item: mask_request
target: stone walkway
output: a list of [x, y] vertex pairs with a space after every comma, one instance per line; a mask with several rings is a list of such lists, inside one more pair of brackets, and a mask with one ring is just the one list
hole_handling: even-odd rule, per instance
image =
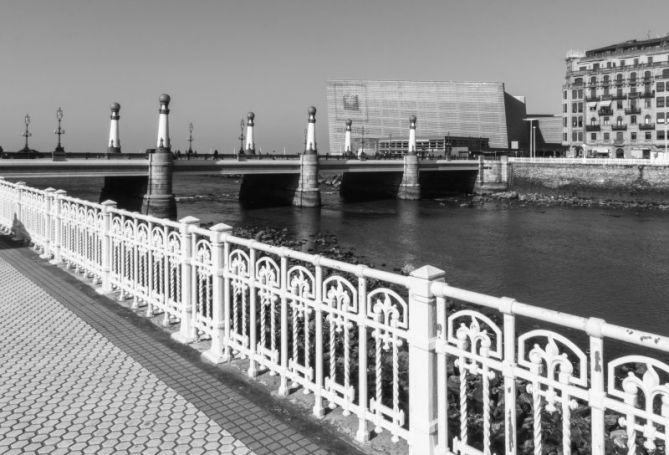
[[356, 449], [320, 430], [316, 424], [292, 415], [281, 420], [281, 412], [268, 410], [267, 397], [258, 396], [256, 402], [248, 397], [258, 395], [256, 391], [244, 391], [243, 384], [228, 383], [214, 367], [201, 364], [195, 354], [171, 341], [165, 333], [118, 307], [57, 267], [45, 265], [35, 254], [4, 239], [0, 239], [0, 410], [0, 453], [45, 453], [54, 454], [97, 453], [150, 453], [298, 454], [357, 453]]

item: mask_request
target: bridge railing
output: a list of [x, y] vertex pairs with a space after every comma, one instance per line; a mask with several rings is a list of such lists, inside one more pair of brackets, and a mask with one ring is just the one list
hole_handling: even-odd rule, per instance
[[665, 453], [669, 435], [669, 337], [616, 326], [599, 319], [579, 317], [448, 286], [441, 271], [427, 265], [406, 276], [330, 259], [234, 236], [223, 223], [204, 230], [192, 216], [176, 222], [119, 210], [112, 201], [97, 204], [70, 197], [61, 191], [36, 189], [0, 180], [0, 224], [5, 231], [30, 240], [42, 255], [90, 277], [106, 293], [113, 292], [150, 316], [162, 315], [162, 324], [178, 324], [177, 340], [210, 340], [205, 357], [215, 362], [241, 358], [251, 378], [264, 373], [277, 377], [277, 392], [283, 396], [299, 391], [312, 395], [314, 415], [323, 416], [328, 408], [337, 408], [357, 422], [357, 440], [366, 441], [372, 432], [388, 432], [393, 441], [407, 441], [410, 453], [615, 453]]

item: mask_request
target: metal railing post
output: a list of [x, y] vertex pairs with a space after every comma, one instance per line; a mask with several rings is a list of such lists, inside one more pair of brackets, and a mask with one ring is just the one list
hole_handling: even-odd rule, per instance
[[586, 325], [585, 330], [589, 337], [590, 343], [590, 378], [589, 403], [591, 410], [591, 453], [595, 455], [603, 455], [605, 451], [604, 405], [605, 392], [604, 383], [604, 367], [603, 348], [602, 327], [605, 323], [604, 319], [594, 318], [590, 318]]
[[507, 298], [503, 298], [504, 303], [500, 310], [503, 314], [503, 346], [504, 352], [503, 361], [504, 391], [505, 417], [504, 416], [505, 439], [505, 453], [508, 455], [514, 455], [517, 453], [516, 420], [516, 380], [514, 370], [516, 366], [516, 347], [515, 316], [513, 312], [514, 299]]
[[435, 347], [437, 323], [436, 316], [436, 299], [431, 289], [431, 285], [435, 282], [443, 282], [445, 272], [432, 266], [424, 266], [411, 273], [412, 280], [409, 291], [409, 333], [408, 337], [409, 349], [409, 455], [431, 455], [436, 453], [437, 445], [437, 356]]
[[226, 234], [231, 232], [232, 227], [222, 223], [218, 223], [210, 228], [210, 238], [212, 250], [212, 310], [213, 330], [210, 349], [202, 354], [203, 358], [213, 363], [221, 363], [227, 360], [223, 350], [223, 341], [225, 337], [224, 302], [224, 279], [225, 264], [224, 239]]
[[54, 215], [54, 232], [53, 241], [51, 246], [53, 253], [53, 257], [50, 263], [53, 264], [58, 264], [62, 263], [62, 240], [63, 236], [62, 229], [62, 197], [68, 194], [63, 190], [56, 190], [54, 201], [55, 206]]
[[112, 292], [111, 276], [112, 264], [112, 249], [111, 226], [111, 217], [112, 219], [111, 209], [115, 209], [118, 204], [114, 201], [108, 200], [101, 203], [103, 219], [101, 237], [102, 235], [101, 268], [101, 287], [98, 291], [103, 294]]
[[53, 222], [53, 204], [55, 196], [55, 189], [50, 187], [45, 190], [45, 205], [43, 215], [43, 233], [44, 237], [43, 252], [40, 258], [45, 259], [50, 259], [52, 254], [51, 249]]
[[20, 231], [21, 226], [24, 224], [23, 216], [22, 203], [23, 191], [22, 187], [25, 186], [25, 182], [20, 181], [16, 183], [16, 205], [15, 209], [14, 218], [12, 221], [12, 233], [17, 240], [24, 240], [22, 233]]
[[199, 227], [199, 219], [189, 216], [180, 220], [181, 258], [181, 265], [182, 269], [181, 278], [181, 305], [180, 330], [172, 335], [172, 338], [182, 343], [189, 343], [195, 340], [194, 329], [192, 323], [192, 227]]

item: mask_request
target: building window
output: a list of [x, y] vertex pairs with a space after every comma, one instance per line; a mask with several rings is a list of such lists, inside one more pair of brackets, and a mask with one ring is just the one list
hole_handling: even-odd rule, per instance
[[576, 132], [572, 132], [572, 141], [575, 142], [577, 141], [577, 134]]
[[645, 98], [644, 104], [646, 108], [650, 108], [652, 104], [652, 99], [650, 98]]
[[617, 100], [616, 106], [618, 110], [623, 109], [623, 101], [621, 100]]
[[669, 68], [665, 68], [667, 69], [663, 69], [662, 73], [662, 77], [665, 78], [669, 78]]
[[623, 122], [623, 121], [622, 117], [618, 116], [616, 120], [616, 125], [618, 126], [622, 126]]
[[597, 133], [593, 133], [595, 132], [591, 133], [591, 139], [592, 141], [596, 141], [597, 139]]
[[625, 66], [625, 60], [623, 59], [621, 60], [620, 61], [620, 66], [623, 67]]
[[617, 132], [616, 135], [616, 142], [620, 143], [624, 141], [623, 133], [621, 132]]
[[633, 63], [635, 66], [639, 65], [639, 58], [634, 58]]
[[631, 132], [630, 134], [631, 140], [632, 142], [636, 142], [637, 138], [637, 132]]
[[607, 116], [603, 118], [603, 125], [609, 125], [609, 117]]
[[567, 91], [565, 91], [567, 90], [563, 91], [563, 99], [565, 99], [566, 101], [567, 97]]
[[582, 78], [578, 77], [580, 78], [575, 78], [574, 83], [574, 85], [582, 85], [583, 83], [583, 78]]
[[577, 113], [577, 109], [578, 107], [577, 103], [572, 103], [572, 113]]
[[650, 115], [646, 115], [644, 118], [644, 123], [645, 125], [649, 125], [651, 122], [651, 117]]
[[661, 108], [665, 107], [665, 98], [663, 97], [658, 97], [656, 100], [656, 106], [657, 108]]
[[636, 115], [632, 115], [630, 119], [630, 123], [634, 125], [635, 124], [637, 123], [637, 119]]
[[583, 104], [584, 103], [580, 102], [578, 104], [578, 113], [583, 113]]
[[651, 72], [649, 71], [645, 71], [644, 74], [644, 79], [647, 80], [651, 78]]
[[663, 130], [658, 130], [656, 133], [656, 138], [659, 140], [664, 140], [665, 138], [665, 131]]
[[579, 89], [577, 93], [578, 99], [583, 98], [583, 90], [581, 89]]
[[583, 141], [583, 132], [578, 132], [578, 141], [581, 142]]
[[593, 70], [599, 70], [600, 66], [599, 63], [594, 63], [593, 66]]
[[590, 120], [590, 124], [591, 126], [595, 126], [597, 123], [597, 121], [595, 117], [592, 117]]
[[612, 63], [609, 61], [607, 61], [606, 64], [607, 68], [611, 68]]
[[563, 142], [567, 142], [568, 141], [568, 137], [567, 133], [563, 133]]
[[665, 113], [663, 112], [658, 112], [656, 115], [657, 123], [660, 124], [664, 124], [665, 120]]
[[594, 76], [593, 75], [590, 79], [590, 84], [592, 85], [596, 85], [597, 82], [597, 78]]
[[617, 88], [616, 93], [617, 97], [623, 97], [623, 92], [622, 88]]
[[605, 88], [604, 86], [604, 91], [603, 95], [608, 97], [610, 94], [610, 90], [608, 86], [606, 86]]
[[659, 92], [664, 92], [665, 87], [665, 83], [663, 82], [657, 82], [656, 85], [656, 91]]
[[577, 97], [577, 91], [578, 90], [574, 89], [572, 91], [572, 99], [576, 99]]
[[608, 132], [604, 132], [603, 134], [603, 138], [604, 142], [609, 142], [610, 140], [610, 133]]
[[630, 93], [632, 94], [636, 94], [637, 90], [638, 89], [634, 86], [633, 85], [630, 89]]
[[653, 62], [653, 58], [652, 56], [648, 56], [647, 58], [647, 62], [648, 64], [652, 64]]
[[565, 129], [568, 125], [567, 119], [565, 116], [563, 119], [563, 127], [565, 127]]
[[566, 103], [564, 104], [563, 105], [563, 112], [566, 113], [568, 112], [568, 108]]
[[578, 118], [574, 117], [572, 119], [572, 127], [575, 128], [577, 127], [577, 119]]
[[646, 131], [645, 134], [645, 140], [648, 141], [652, 140], [652, 132], [650, 131]]
[[[589, 105], [589, 111], [594, 112], [596, 112], [597, 108], [596, 109], [596, 105], [597, 104], [593, 103]], [[594, 98], [594, 95], [593, 96]]]

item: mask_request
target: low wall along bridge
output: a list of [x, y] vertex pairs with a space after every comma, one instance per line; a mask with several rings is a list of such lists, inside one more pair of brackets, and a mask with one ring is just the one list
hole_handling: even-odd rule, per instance
[[[105, 177], [100, 200], [114, 199], [121, 207], [160, 217], [176, 218], [176, 206], [171, 183], [175, 174], [228, 175], [241, 175], [240, 200], [249, 203], [274, 204], [290, 204], [302, 207], [315, 207], [320, 206], [319, 173], [342, 173], [341, 194], [348, 199], [379, 197], [397, 197], [401, 199], [418, 199], [422, 197], [436, 197], [456, 192], [471, 192], [477, 189], [505, 189], [507, 160], [487, 162], [480, 160], [422, 160], [417, 156], [415, 136], [416, 116], [409, 118], [409, 153], [402, 158], [386, 160], [332, 159], [317, 153], [315, 139], [315, 108], [309, 108], [305, 151], [291, 159], [256, 159], [254, 139], [254, 113], [248, 115], [245, 153], [231, 158], [204, 160], [175, 160], [170, 145], [168, 119], [170, 96], [161, 95], [157, 147], [153, 152], [142, 155], [121, 154], [118, 134], [119, 104], [112, 104], [109, 153], [98, 156], [103, 159], [85, 159], [88, 155], [72, 159], [63, 158], [62, 153], [52, 159], [17, 159], [0, 161], [0, 176], [17, 179], [40, 177]], [[347, 126], [347, 139], [351, 129]]]

